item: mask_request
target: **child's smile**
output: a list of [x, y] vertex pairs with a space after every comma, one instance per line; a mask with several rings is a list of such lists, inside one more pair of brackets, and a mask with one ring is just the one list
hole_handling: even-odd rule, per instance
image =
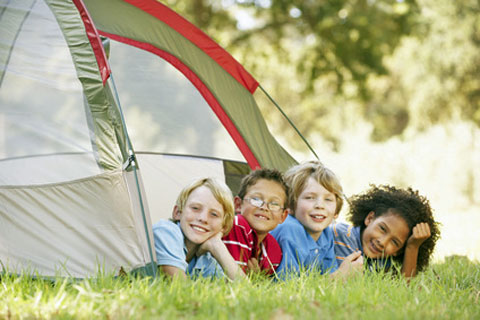
[[366, 227], [362, 235], [362, 244], [364, 253], [367, 257], [374, 258], [378, 258], [394, 256], [403, 248], [410, 232], [407, 222], [401, 217], [393, 213], [387, 213], [376, 218], [374, 212], [372, 212], [365, 218], [365, 223]]
[[300, 194], [298, 198], [294, 214], [295, 218], [302, 224], [313, 239], [317, 241], [324, 229], [331, 223], [335, 216], [336, 210], [336, 198], [334, 194], [326, 189], [314, 179], [311, 176], [307, 181], [305, 188]]
[[[283, 207], [286, 197], [285, 191], [281, 185], [275, 181], [261, 179], [249, 188], [243, 200], [237, 197], [235, 200], [236, 207], [246, 219], [251, 227], [256, 231], [259, 238], [265, 235], [276, 227], [279, 223], [283, 222], [286, 217], [286, 213]], [[260, 208], [250, 202], [253, 201], [259, 200], [264, 202]], [[272, 203], [279, 205], [279, 210], [272, 211], [268, 206], [274, 204]]]
[[214, 196], [210, 190], [210, 189], [204, 186], [200, 186], [192, 192], [188, 198], [184, 208], [181, 212], [177, 210], [174, 214], [174, 218], [180, 220], [180, 225], [185, 237], [185, 242], [188, 248], [197, 244], [201, 244], [214, 235], [222, 230], [224, 212], [223, 207]]

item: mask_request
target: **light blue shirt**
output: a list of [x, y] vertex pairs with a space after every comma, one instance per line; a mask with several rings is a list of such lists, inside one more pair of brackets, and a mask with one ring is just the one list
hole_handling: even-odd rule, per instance
[[176, 267], [182, 270], [192, 278], [196, 278], [200, 276], [205, 277], [223, 277], [224, 275], [223, 270], [216, 260], [212, 255], [208, 252], [199, 257], [194, 257], [188, 264], [186, 261], [186, 257], [187, 251], [184, 240], [184, 236], [179, 223], [175, 223], [167, 220], [161, 220], [153, 226], [154, 241], [157, 261], [157, 265], [167, 265]]
[[290, 214], [285, 221], [274, 229], [271, 233], [281, 246], [283, 255], [279, 268], [277, 269], [277, 273], [284, 278], [286, 273], [297, 273], [302, 270], [309, 271], [320, 271], [321, 273], [332, 272], [338, 268], [335, 259], [333, 236], [333, 232], [330, 226], [324, 229], [318, 240], [314, 240], [300, 222]]

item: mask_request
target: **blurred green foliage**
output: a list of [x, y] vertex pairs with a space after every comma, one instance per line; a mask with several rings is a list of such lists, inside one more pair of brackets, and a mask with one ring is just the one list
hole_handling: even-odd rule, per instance
[[[165, 0], [164, 2], [203, 30], [233, 54], [276, 100], [307, 137], [318, 134], [338, 147], [342, 142], [339, 137], [343, 130], [366, 123], [372, 124], [371, 140], [384, 141], [394, 136], [402, 136], [407, 132], [427, 129], [434, 124], [452, 120], [465, 119], [480, 125], [480, 11], [480, 3], [476, 0], [329, 0], [315, 1], [293, 0], [195, 0], [191, 1]], [[277, 123], [276, 119], [269, 119], [271, 123]]]

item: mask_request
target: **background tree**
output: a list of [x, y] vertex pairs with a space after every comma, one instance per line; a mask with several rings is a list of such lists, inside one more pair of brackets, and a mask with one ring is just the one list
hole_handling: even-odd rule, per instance
[[[357, 119], [363, 103], [371, 100], [371, 94], [366, 79], [372, 75], [385, 75], [389, 72], [384, 65], [383, 58], [393, 53], [403, 36], [409, 34], [416, 22], [414, 18], [419, 8], [414, 0], [396, 1], [350, 0], [311, 1], [295, 0], [235, 0], [215, 1], [197, 0], [189, 2], [171, 0], [166, 2], [206, 32], [237, 57], [286, 111], [306, 136], [319, 132], [327, 139], [339, 145], [338, 132], [353, 119]], [[270, 119], [273, 124], [280, 119]]]

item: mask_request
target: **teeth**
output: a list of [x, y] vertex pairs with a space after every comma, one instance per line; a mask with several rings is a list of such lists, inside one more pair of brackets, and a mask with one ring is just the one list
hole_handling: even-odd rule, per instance
[[192, 230], [193, 229], [197, 231], [203, 232], [207, 232], [207, 230], [203, 228], [196, 226], [192, 226]]
[[268, 220], [267, 217], [261, 215], [257, 215], [256, 217], [264, 220]]

